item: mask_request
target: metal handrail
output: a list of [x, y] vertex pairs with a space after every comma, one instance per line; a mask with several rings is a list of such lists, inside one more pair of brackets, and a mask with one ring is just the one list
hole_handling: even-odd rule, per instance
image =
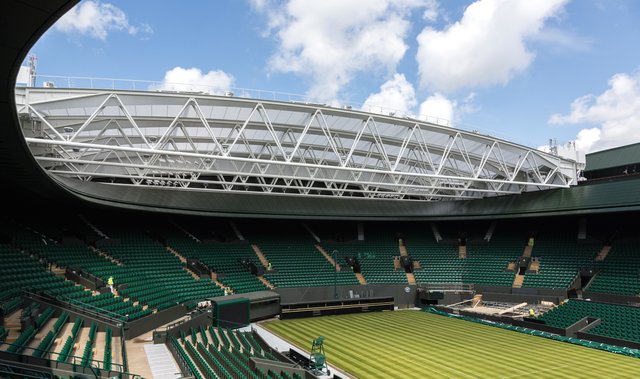
[[[90, 368], [93, 372], [94, 369], [101, 370], [105, 370], [100, 367], [104, 367], [104, 361], [97, 360], [91, 359], [88, 360], [88, 365], [85, 366], [81, 364], [83, 358], [78, 356], [70, 355], [68, 356], [66, 361], [62, 362], [57, 361], [57, 359], [51, 359], [55, 356], [59, 356], [62, 354], [52, 351], [48, 351], [46, 355], [49, 355], [50, 358], [41, 358], [49, 361], [48, 367], [57, 367], [57, 364], [62, 363], [68, 363], [77, 366]], [[20, 352], [21, 353], [16, 353], [10, 352], [5, 349], [4, 353], [18, 355], [31, 355], [23, 353], [26, 351], [29, 352], [33, 351], [34, 352], [39, 349], [25, 346], [22, 346]], [[115, 363], [111, 363], [112, 369], [106, 371], [112, 371], [116, 372], [125, 373], [123, 365]], [[13, 343], [3, 343], [3, 345], [12, 346], [20, 346]], [[55, 362], [53, 366], [50, 363]]]
[[452, 126], [451, 120], [439, 117], [424, 115], [415, 115], [409, 112], [379, 105], [374, 105], [351, 102], [343, 102], [339, 105], [325, 99], [316, 98], [306, 95], [280, 91], [235, 87], [222, 88], [217, 86], [191, 83], [182, 83], [129, 79], [98, 77], [68, 76], [54, 75], [37, 75], [37, 79], [43, 82], [43, 86], [50, 86], [54, 88], [101, 89], [145, 91], [154, 91], [172, 93], [201, 94], [216, 95], [289, 102], [320, 105], [348, 109], [361, 110], [367, 112], [414, 119], [444, 126]]
[[50, 303], [56, 300], [64, 302], [72, 311], [85, 314], [92, 318], [106, 322], [117, 326], [127, 321], [126, 316], [122, 316], [117, 314], [78, 300], [69, 298], [68, 296], [62, 295], [56, 296], [47, 291], [43, 291], [48, 297], [43, 296], [39, 294], [34, 293], [27, 290], [23, 290], [24, 295], [34, 300]]

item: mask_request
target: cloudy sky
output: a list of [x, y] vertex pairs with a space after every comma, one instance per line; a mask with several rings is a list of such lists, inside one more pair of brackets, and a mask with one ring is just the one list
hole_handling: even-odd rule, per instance
[[149, 80], [161, 82], [160, 87], [184, 90], [203, 83], [217, 90], [244, 88], [261, 89], [305, 95], [328, 104], [353, 104], [369, 111], [412, 116], [504, 138], [533, 147], [543, 147], [553, 137], [563, 153], [571, 142], [583, 153], [640, 141], [640, 1], [631, 0], [469, 0], [272, 0], [112, 1], [84, 0], [64, 17], [33, 47], [40, 75], [83, 76]]

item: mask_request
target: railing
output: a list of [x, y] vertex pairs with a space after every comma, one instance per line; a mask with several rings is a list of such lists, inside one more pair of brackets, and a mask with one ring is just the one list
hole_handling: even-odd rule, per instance
[[[104, 369], [104, 362], [92, 359], [88, 361], [88, 365], [81, 365], [82, 357], [69, 355], [67, 359], [63, 362], [59, 362], [57, 358], [61, 354], [49, 350], [44, 356], [49, 356], [49, 358], [32, 357], [34, 362], [29, 362], [33, 352], [38, 349], [26, 347], [21, 348], [21, 353], [13, 353], [5, 351], [0, 352], [0, 358], [9, 358], [9, 360], [32, 365], [36, 369], [40, 367], [44, 369], [50, 369], [50, 368], [67, 371], [80, 372], [87, 374], [88, 372], [95, 377], [99, 378], [103, 376], [102, 374], [111, 374], [115, 373], [119, 378], [126, 379], [141, 379], [139, 375], [128, 373], [123, 365], [115, 363], [111, 363], [111, 370]], [[12, 346], [16, 345], [8, 342], [3, 345]], [[45, 361], [44, 365], [36, 363]]]
[[442, 283], [440, 284], [419, 284], [418, 286], [419, 288], [429, 292], [474, 292], [475, 290], [473, 284], [457, 283]]
[[[0, 361], [0, 365], [3, 367], [0, 370], [0, 374], [15, 375], [19, 374], [21, 379], [52, 379], [56, 377], [52, 374], [47, 372], [42, 372], [36, 367], [24, 367], [4, 361]], [[23, 371], [21, 372], [16, 372], [16, 370]], [[30, 373], [25, 373], [26, 370]]]
[[[32, 300], [54, 305], [58, 301], [65, 302], [64, 306], [69, 310], [98, 321], [104, 322], [120, 329], [120, 336], [122, 356], [122, 368], [121, 372], [128, 372], [128, 363], [126, 351], [126, 343], [124, 330], [126, 317], [104, 310], [74, 299], [70, 299], [63, 296], [55, 297], [50, 295], [44, 296], [26, 291], [23, 291], [24, 296]], [[117, 318], [109, 316], [114, 314]]]
[[168, 338], [166, 344], [168, 348], [179, 367], [182, 375], [187, 374], [182, 378], [196, 378], [191, 374], [193, 374], [186, 360], [182, 354], [178, 351], [171, 338]]
[[23, 292], [25, 297], [37, 301], [43, 302], [52, 305], [56, 305], [56, 302], [62, 302], [70, 310], [76, 313], [82, 314], [93, 319], [110, 324], [119, 328], [127, 319], [127, 317], [94, 306], [75, 299], [72, 299], [64, 295], [56, 296], [50, 294], [46, 291], [42, 291], [47, 295], [45, 296], [24, 290]]
[[156, 81], [109, 78], [91, 77], [76, 77], [52, 75], [37, 75], [37, 81], [42, 83], [42, 87], [57, 88], [104, 89], [142, 91], [152, 91], [172, 93], [201, 94], [237, 97], [319, 105], [356, 110], [404, 118], [409, 118], [444, 126], [452, 126], [451, 121], [443, 118], [426, 115], [415, 115], [409, 112], [378, 105], [368, 105], [351, 102], [343, 102], [339, 104], [331, 100], [315, 98], [304, 95], [278, 91], [234, 87], [226, 88], [208, 85], [191, 83], [171, 83]]
[[98, 89], [105, 90], [153, 91], [166, 93], [227, 96], [254, 99], [269, 100], [304, 104], [325, 106], [350, 110], [355, 110], [385, 115], [449, 127], [453, 127], [470, 132], [514, 142], [523, 146], [536, 147], [531, 141], [525, 140], [520, 137], [489, 129], [458, 122], [454, 125], [452, 121], [441, 117], [421, 114], [417, 115], [408, 111], [395, 109], [386, 106], [313, 98], [306, 95], [277, 91], [236, 87], [225, 88], [201, 84], [187, 83], [171, 83], [159, 81], [93, 77], [80, 77], [53, 75], [37, 75], [37, 82], [46, 88]]
[[128, 372], [129, 368], [128, 367], [128, 361], [126, 349], [126, 344], [124, 328], [124, 324], [121, 324], [120, 335], [121, 350], [122, 366], [124, 372]]

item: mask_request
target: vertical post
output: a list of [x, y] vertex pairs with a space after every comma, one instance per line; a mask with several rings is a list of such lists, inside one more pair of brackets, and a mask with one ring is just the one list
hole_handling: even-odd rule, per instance
[[337, 288], [337, 258], [338, 250], [333, 250], [332, 254], [332, 258], [334, 262], [334, 299], [336, 300], [338, 299]]
[[128, 361], [126, 351], [125, 329], [125, 325], [124, 321], [119, 323], [120, 328], [121, 344], [121, 350], [122, 368], [123, 372], [128, 372]]

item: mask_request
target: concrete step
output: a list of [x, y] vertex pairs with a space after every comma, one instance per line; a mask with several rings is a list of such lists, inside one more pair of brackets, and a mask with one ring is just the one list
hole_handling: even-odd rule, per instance
[[515, 288], [521, 288], [524, 280], [524, 275], [521, 275], [517, 274], [514, 279], [512, 287]]
[[268, 288], [273, 289], [276, 287], [265, 278], [262, 276], [260, 277], [257, 278], [268, 287]]
[[318, 251], [323, 255], [332, 266], [336, 267], [336, 270], [339, 271], [341, 270], [340, 265], [336, 263], [328, 252], [320, 245], [316, 244], [315, 246]]
[[595, 260], [598, 261], [604, 261], [608, 254], [609, 254], [611, 247], [612, 246], [606, 245], [602, 247], [602, 249], [598, 253]]
[[461, 259], [465, 259], [467, 256], [467, 249], [466, 245], [459, 245], [459, 258]]
[[174, 255], [179, 258], [180, 262], [185, 263], [187, 262], [187, 259], [183, 256], [176, 250], [169, 246], [167, 246], [167, 251], [168, 251]]
[[180, 377], [182, 375], [172, 355], [165, 344], [145, 344], [144, 348], [152, 375], [153, 379], [174, 379]]
[[260, 248], [257, 244], [252, 244], [251, 246], [256, 255], [260, 261], [264, 268], [268, 268], [268, 260]]

